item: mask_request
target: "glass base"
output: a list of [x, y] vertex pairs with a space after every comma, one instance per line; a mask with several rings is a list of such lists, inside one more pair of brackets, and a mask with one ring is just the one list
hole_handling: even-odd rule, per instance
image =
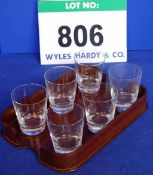
[[88, 88], [82, 88], [78, 87], [81, 93], [82, 92], [90, 94], [97, 93], [98, 92], [100, 87], [94, 88], [89, 89], [91, 88], [86, 89]]
[[77, 145], [74, 147], [66, 149], [64, 148], [58, 149], [54, 148], [54, 151], [59, 154], [68, 154], [73, 152], [77, 150], [81, 145], [80, 143], [79, 145]]
[[105, 128], [106, 125], [104, 125], [100, 127], [95, 127], [88, 125], [89, 130], [93, 133], [97, 133], [104, 128]]
[[128, 104], [130, 105], [117, 105], [116, 107], [118, 113], [119, 111], [119, 113], [124, 111], [128, 109], [132, 104]]
[[38, 128], [34, 129], [29, 129], [20, 127], [21, 130], [23, 134], [30, 136], [35, 136], [41, 133], [45, 130], [45, 125]]
[[54, 112], [60, 114], [66, 114], [72, 111], [74, 107], [74, 105], [73, 105], [63, 108], [52, 106], [51, 107]]

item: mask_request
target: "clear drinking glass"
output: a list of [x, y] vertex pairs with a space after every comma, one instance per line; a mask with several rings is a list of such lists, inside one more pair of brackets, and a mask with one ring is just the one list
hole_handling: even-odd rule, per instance
[[84, 92], [82, 92], [82, 95], [85, 108], [86, 116], [88, 127], [91, 132], [96, 133], [100, 130], [104, 128], [109, 123], [114, 119], [115, 111], [116, 106], [117, 94], [113, 94], [114, 96], [111, 95], [111, 89], [109, 84], [107, 83], [102, 83], [100, 88], [97, 92], [92, 94]]
[[114, 94], [117, 88], [118, 93], [117, 104], [117, 110], [120, 112], [125, 110], [133, 104], [137, 99], [142, 74], [142, 70], [141, 67], [138, 66], [130, 63], [118, 63], [120, 64], [116, 64], [110, 67], [108, 72], [109, 74], [110, 81], [112, 92]]
[[[24, 134], [32, 136], [35, 135], [37, 135], [42, 132], [45, 128], [46, 123], [46, 119], [47, 101], [46, 88], [41, 85], [32, 83], [28, 84], [26, 84], [17, 86], [16, 88], [12, 90], [11, 96], [14, 107], [17, 117], [21, 130]], [[40, 94], [37, 97], [33, 95], [36, 93]]]
[[70, 112], [73, 109], [76, 92], [77, 83], [75, 71], [73, 68], [66, 66], [56, 66], [58, 67], [54, 67], [47, 70], [44, 75], [45, 80], [50, 104], [52, 109], [57, 113], [62, 114]]
[[104, 64], [104, 59], [102, 54], [103, 53], [99, 51], [85, 50], [84, 51], [76, 52], [74, 55], [75, 67], [77, 79], [79, 89], [82, 91], [86, 92], [91, 93], [98, 91], [100, 87], [100, 82], [101, 84], [103, 70]]
[[50, 108], [48, 108], [48, 113], [47, 118], [48, 116], [47, 123], [48, 127], [52, 141], [54, 149], [56, 153], [64, 154], [69, 153], [74, 151], [80, 147], [82, 143], [82, 139], [84, 122], [84, 112], [83, 108], [79, 105], [78, 104], [74, 104], [74, 106], [73, 110], [70, 111], [72, 112], [65, 114], [60, 114], [56, 113]]

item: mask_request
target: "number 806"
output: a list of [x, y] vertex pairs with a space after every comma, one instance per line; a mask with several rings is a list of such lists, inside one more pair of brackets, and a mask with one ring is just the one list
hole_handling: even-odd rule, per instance
[[[74, 40], [75, 44], [79, 47], [82, 47], [86, 45], [87, 41], [87, 31], [86, 27], [82, 25], [79, 25], [74, 28], [74, 34], [73, 32]], [[58, 42], [61, 47], [69, 47], [71, 45], [72, 41], [70, 34], [71, 34], [71, 30], [69, 26], [61, 26], [60, 28], [59, 26], [58, 33], [59, 35]], [[93, 46], [98, 46], [102, 45], [103, 41], [103, 36], [101, 32], [102, 28], [102, 26], [97, 24], [98, 25], [94, 25], [90, 28], [89, 35], [90, 41]], [[82, 41], [79, 40], [79, 31], [82, 32]], [[96, 31], [97, 30], [99, 31]]]

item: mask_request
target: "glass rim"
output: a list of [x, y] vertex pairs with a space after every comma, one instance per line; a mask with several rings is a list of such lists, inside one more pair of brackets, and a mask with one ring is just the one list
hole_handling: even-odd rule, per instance
[[106, 61], [100, 62], [95, 62], [85, 63], [87, 62], [84, 63], [80, 62], [80, 63], [75, 61], [75, 63], [82, 66], [86, 66], [90, 65], [92, 67], [98, 66], [104, 64], [105, 62]]
[[[83, 95], [84, 94], [88, 94], [92, 96], [94, 94], [90, 93], [92, 94], [86, 92], [82, 92], [82, 95], [83, 101], [85, 98], [85, 100], [96, 103], [104, 102], [104, 103], [108, 102], [113, 101], [117, 98], [114, 97], [114, 99], [111, 95], [110, 98], [111, 99], [105, 100], [99, 100], [101, 99], [95, 100], [89, 99], [89, 98], [85, 96], [87, 95]], [[103, 84], [109, 87], [110, 91], [110, 95], [111, 93], [111, 88], [110, 83], [106, 82], [101, 82], [101, 85], [103, 85]], [[99, 91], [97, 91], [97, 94], [98, 94]], [[95, 95], [96, 93], [96, 92], [94, 93]]]
[[[62, 125], [67, 126], [71, 126], [75, 125], [80, 122], [83, 121], [84, 123], [84, 119], [85, 113], [84, 108], [80, 105], [76, 103], [74, 103], [74, 105], [79, 107], [81, 110], [83, 114], [81, 118], [80, 116], [80, 119], [73, 123], [69, 124], [56, 124], [51, 121], [48, 120], [48, 115], [49, 109], [52, 107], [48, 107], [47, 110], [47, 123], [48, 123], [54, 126], [64, 126]], [[62, 115], [62, 114], [61, 113], [61, 115]], [[65, 113], [65, 115], [66, 115], [66, 114]], [[63, 117], [64, 117], [64, 116], [63, 115]]]
[[110, 97], [110, 99], [108, 100], [91, 100], [86, 97], [83, 97], [84, 99], [91, 102], [98, 103], [102, 102], [105, 103], [110, 102], [115, 100], [117, 98]]
[[[26, 84], [19, 85], [14, 88], [11, 92], [11, 98], [13, 102], [19, 105], [25, 106], [26, 105], [35, 105], [40, 103], [46, 100], [47, 102], [47, 92], [46, 88], [42, 85], [37, 83], [24, 83]], [[22, 87], [26, 86], [30, 86], [33, 85], [43, 88], [41, 89], [44, 89], [45, 94], [46, 94], [44, 98], [41, 100], [37, 102], [30, 104], [32, 103], [26, 103], [22, 104], [22, 103], [17, 101], [17, 100], [14, 99], [13, 94], [16, 90]]]
[[[45, 81], [51, 84], [61, 85], [66, 84], [70, 84], [74, 82], [77, 82], [76, 77], [75, 69], [71, 67], [67, 66], [56, 66], [52, 67], [46, 70], [44, 74], [44, 77]], [[52, 81], [49, 81], [46, 77], [48, 72], [54, 69], [58, 69], [62, 67], [63, 68], [67, 68], [73, 71], [75, 76], [74, 80], [70, 81], [71, 82], [60, 83], [56, 83], [56, 80]], [[58, 79], [57, 78], [57, 80], [58, 80]]]
[[[104, 60], [97, 62], [94, 61], [89, 63], [87, 62], [85, 62], [81, 63], [83, 62], [79, 62], [75, 61], [78, 59], [75, 57], [75, 54], [80, 52], [87, 51], [89, 50], [84, 49], [86, 50], [82, 50], [78, 51], [73, 54], [74, 62], [77, 64], [84, 66], [86, 66], [86, 64], [89, 64], [87, 65], [92, 64], [91, 66], [97, 66], [105, 63], [105, 58], [102, 59]], [[102, 51], [91, 49], [89, 49], [90, 52], [95, 51], [93, 52], [98, 52], [102, 53]]]
[[[124, 63], [118, 63], [114, 65], [110, 66], [110, 68], [108, 70], [109, 76], [110, 76], [116, 79], [122, 80], [126, 79], [124, 80], [130, 80], [135, 79], [140, 76], [141, 78], [142, 72], [142, 68], [138, 65], [131, 63], [126, 63], [128, 62]], [[111, 72], [112, 69], [114, 69], [114, 67], [122, 65], [126, 65], [124, 64], [134, 67], [139, 69], [137, 70], [141, 73], [134, 76], [128, 77], [125, 78], [125, 77], [114, 76]]]

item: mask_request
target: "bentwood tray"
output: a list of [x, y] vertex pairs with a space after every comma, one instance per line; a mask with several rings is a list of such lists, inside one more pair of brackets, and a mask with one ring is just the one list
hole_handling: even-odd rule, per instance
[[[127, 127], [143, 113], [147, 108], [147, 91], [144, 86], [140, 86], [138, 99], [134, 104], [125, 111], [117, 114], [115, 114], [115, 119], [106, 127], [100, 131], [96, 134], [92, 134], [88, 129], [86, 123], [84, 129], [83, 142], [81, 147], [77, 150], [72, 153], [66, 154], [61, 155], [54, 152], [52, 144], [47, 127], [43, 133], [37, 136], [30, 137], [25, 135], [21, 133], [19, 126], [13, 107], [7, 110], [3, 113], [2, 120], [3, 125], [2, 134], [5, 139], [16, 147], [19, 148], [30, 148], [35, 151], [38, 157], [39, 162], [50, 168], [54, 169], [59, 171], [66, 172], [74, 170], [78, 168], [82, 165], [100, 150], [110, 141]], [[83, 106], [82, 98], [79, 90], [77, 90], [76, 102]], [[32, 98], [39, 98], [39, 93], [35, 93]]]

